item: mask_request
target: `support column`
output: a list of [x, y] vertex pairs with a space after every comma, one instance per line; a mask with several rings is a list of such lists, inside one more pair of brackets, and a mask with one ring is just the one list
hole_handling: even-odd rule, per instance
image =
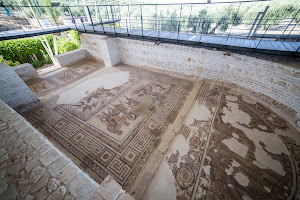
[[102, 41], [102, 57], [106, 68], [107, 67], [112, 67], [116, 65], [120, 62], [120, 57], [118, 49], [118, 45], [115, 38], [103, 37]]
[[104, 61], [105, 67], [112, 67], [120, 63], [120, 56], [118, 48], [118, 43], [116, 38], [111, 38], [106, 36], [87, 34], [80, 34], [81, 43], [81, 47], [87, 50], [90, 55], [95, 58]]

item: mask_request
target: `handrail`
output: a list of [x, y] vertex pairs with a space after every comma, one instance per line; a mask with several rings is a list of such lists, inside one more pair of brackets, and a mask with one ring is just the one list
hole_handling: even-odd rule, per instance
[[[159, 5], [200, 5], [217, 4], [232, 4], [239, 3], [264, 2], [275, 1], [273, 0], [254, 0], [250, 1], [243, 1], [225, 2], [219, 2], [201, 3], [163, 3], [149, 4], [151, 3], [143, 4], [95, 4], [85, 5], [67, 6], [69, 5], [63, 6], [54, 6], [57, 7], [67, 7], [65, 6], [71, 7], [88, 6], [129, 6], [127, 5], [134, 6], [142, 6]], [[54, 7], [52, 6], [30, 6], [33, 7]], [[16, 5], [3, 5], [6, 6], [18, 6]], [[29, 6], [22, 6], [25, 7], [31, 7]]]
[[[73, 29], [83, 32], [88, 32], [107, 35], [121, 36], [132, 37], [139, 35], [143, 38], [149, 38], [150, 36], [156, 40], [163, 40], [166, 34], [169, 33], [169, 39], [175, 39], [178, 43], [183, 37], [188, 37], [192, 36], [198, 39], [193, 41], [200, 43], [210, 42], [215, 39], [208, 38], [213, 36], [226, 38], [224, 42], [219, 38], [216, 42], [228, 44], [233, 40], [245, 39], [254, 40], [255, 48], [266, 45], [265, 39], [270, 40], [295, 41], [300, 39], [300, 4], [296, 2], [291, 4], [293, 8], [292, 12], [285, 9], [284, 4], [278, 4], [273, 0], [260, 0], [258, 1], [214, 2], [212, 3], [188, 3], [122, 4], [81, 5], [59, 6], [55, 7], [49, 6], [21, 6], [22, 10], [38, 10], [42, 9], [48, 19], [37, 16], [36, 18], [37, 22], [46, 24], [47, 30], [39, 30], [37, 34], [66, 30], [67, 26]], [[20, 18], [15, 18], [16, 24], [20, 24], [19, 28], [23, 29], [25, 33], [30, 36], [34, 30], [27, 27], [23, 28], [19, 22]], [[0, 40], [10, 37], [8, 33], [0, 31]], [[3, 30], [7, 30], [11, 29], [9, 25], [5, 27], [5, 21]], [[21, 9], [16, 6], [17, 11]], [[249, 9], [252, 5], [254, 9]], [[55, 26], [57, 30], [53, 30]], [[11, 9], [12, 12], [16, 10]]]

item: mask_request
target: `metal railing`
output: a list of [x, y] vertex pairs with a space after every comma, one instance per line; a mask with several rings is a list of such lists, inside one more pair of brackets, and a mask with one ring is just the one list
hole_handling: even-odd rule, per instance
[[[174, 4], [142, 4], [120, 5], [101, 5], [79, 6], [61, 6], [57, 7], [45, 6], [6, 6], [10, 12], [11, 16], [5, 16], [5, 13], [0, 12], [2, 21], [0, 21], [0, 38], [16, 30], [22, 31], [26, 34], [30, 34], [32, 30], [40, 27], [45, 33], [49, 30], [55, 29], [57, 30], [69, 28], [87, 32], [95, 32], [103, 34], [126, 35], [130, 36], [136, 34], [147, 37], [164, 38], [164, 34], [178, 40], [187, 35], [195, 35], [200, 42], [203, 36], [216, 36], [228, 38], [269, 39], [285, 41], [296, 41], [300, 39], [300, 3], [297, 1], [287, 3], [276, 1], [246, 1], [246, 2], [198, 3]], [[35, 12], [38, 8], [39, 12]], [[38, 13], [34, 15], [33, 12]]]

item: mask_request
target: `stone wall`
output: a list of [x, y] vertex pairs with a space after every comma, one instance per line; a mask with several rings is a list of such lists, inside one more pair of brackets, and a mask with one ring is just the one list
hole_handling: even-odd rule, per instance
[[14, 70], [13, 68], [3, 63], [0, 63], [0, 99], [4, 101], [6, 103], [11, 107], [18, 111], [22, 111], [28, 109], [40, 101], [38, 99], [19, 76]]
[[0, 100], [0, 199], [47, 199], [51, 200], [68, 199], [119, 199], [117, 200], [125, 199], [132, 200], [131, 196], [123, 190], [119, 184], [109, 176], [100, 185], [95, 182], [83, 171], [79, 168], [68, 158], [56, 148], [39, 132], [34, 128], [21, 116]]
[[81, 32], [80, 36], [81, 44], [81, 48], [82, 48], [86, 49], [89, 54], [95, 58], [99, 60], [104, 60], [102, 55], [102, 51], [104, 43], [103, 42], [103, 38], [106, 36], [88, 34], [82, 34]]
[[60, 65], [60, 67], [64, 67], [83, 59], [87, 57], [88, 53], [87, 52], [84, 48], [79, 48], [81, 49], [78, 49], [61, 54], [55, 56], [54, 58], [56, 63]]
[[30, 79], [37, 76], [38, 74], [33, 66], [29, 63], [26, 63], [12, 67], [15, 72], [19, 75], [21, 79], [25, 81], [26, 80]]

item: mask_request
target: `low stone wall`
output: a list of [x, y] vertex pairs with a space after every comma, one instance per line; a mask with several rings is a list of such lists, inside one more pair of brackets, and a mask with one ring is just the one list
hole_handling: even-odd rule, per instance
[[81, 49], [78, 49], [61, 54], [55, 56], [56, 63], [57, 63], [62, 67], [64, 67], [76, 62], [83, 59], [87, 57], [88, 55], [87, 51], [83, 48], [79, 48]]
[[95, 182], [84, 172], [79, 168], [61, 152], [56, 148], [39, 132], [34, 128], [21, 116], [0, 100], [0, 199], [48, 199], [52, 200], [65, 199], [105, 199], [109, 200], [114, 199], [133, 199], [129, 194], [124, 191], [118, 183], [109, 176], [100, 185]]
[[21, 79], [25, 81], [26, 80], [30, 79], [38, 75], [38, 74], [33, 66], [29, 63], [26, 63], [12, 67], [15, 72], [19, 75]]
[[14, 70], [13, 68], [3, 63], [0, 63], [0, 99], [4, 101], [8, 105], [16, 110], [21, 112], [33, 106], [39, 102], [38, 98], [35, 95], [28, 87], [20, 77]]

